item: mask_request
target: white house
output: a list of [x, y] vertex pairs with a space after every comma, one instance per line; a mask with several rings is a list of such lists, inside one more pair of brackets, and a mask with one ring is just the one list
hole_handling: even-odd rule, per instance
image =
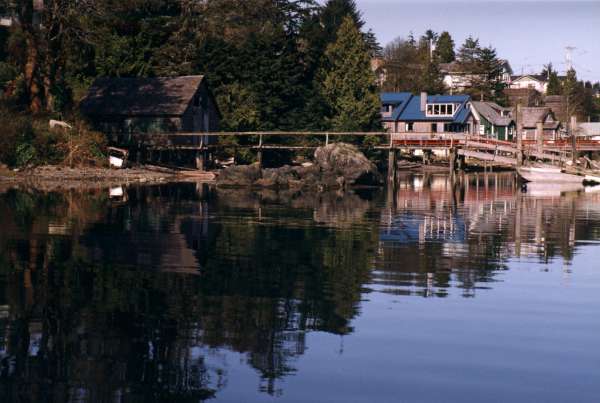
[[[458, 62], [453, 62], [451, 63], [444, 63], [440, 64], [440, 71], [443, 77], [444, 85], [452, 92], [462, 92], [466, 89], [471, 87], [473, 82], [480, 78], [477, 74], [464, 70]], [[512, 68], [507, 60], [501, 60], [502, 73], [501, 74], [501, 81], [507, 85], [511, 83]]]
[[538, 75], [533, 74], [529, 75], [525, 75], [513, 76], [510, 83], [509, 87], [515, 89], [533, 89], [537, 91], [542, 94], [546, 93], [548, 85], [548, 81], [545, 75]]

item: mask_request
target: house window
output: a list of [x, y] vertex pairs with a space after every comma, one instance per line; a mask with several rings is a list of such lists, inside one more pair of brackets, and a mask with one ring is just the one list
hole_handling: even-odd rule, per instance
[[412, 132], [414, 129], [414, 123], [412, 122], [407, 122], [405, 126], [406, 131], [408, 132]]
[[200, 107], [202, 102], [202, 97], [198, 94], [197, 93], [194, 97], [193, 102], [194, 107]]
[[480, 124], [479, 127], [479, 134], [481, 135], [485, 135], [485, 126], [482, 124]]
[[427, 104], [426, 111], [426, 116], [453, 116], [457, 108], [455, 104]]
[[382, 113], [389, 114], [391, 113], [393, 108], [392, 105], [383, 105], [381, 111]]

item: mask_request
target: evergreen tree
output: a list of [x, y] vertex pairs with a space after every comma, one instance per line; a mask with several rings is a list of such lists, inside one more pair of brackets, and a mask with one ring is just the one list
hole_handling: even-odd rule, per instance
[[420, 82], [421, 91], [425, 91], [431, 94], [443, 94], [446, 90], [446, 88], [440, 73], [439, 65], [435, 56], [431, 61], [427, 63], [422, 75]]
[[477, 68], [477, 64], [482, 50], [479, 44], [479, 40], [469, 36], [459, 50], [457, 55], [457, 59], [464, 71], [473, 71]]
[[563, 118], [568, 121], [572, 115], [582, 117], [583, 113], [584, 99], [584, 85], [578, 81], [576, 71], [573, 69], [568, 70], [565, 78], [562, 84], [562, 94], [566, 100], [566, 111], [565, 109], [566, 116]]
[[[358, 29], [362, 32], [365, 22], [356, 4], [355, 0], [328, 0], [319, 16], [320, 24], [323, 28], [323, 37], [322, 41], [326, 46], [336, 40], [337, 33], [342, 23], [347, 15], [351, 18]], [[370, 30], [363, 34], [368, 49], [372, 57], [380, 56], [381, 48], [373, 32]]]
[[551, 71], [549, 74], [548, 85], [546, 93], [546, 95], [560, 95], [561, 93], [561, 84], [560, 80], [556, 71]]
[[370, 54], [364, 38], [351, 17], [346, 17], [339, 29], [336, 42], [327, 47], [326, 55], [330, 67], [323, 74], [322, 91], [330, 112], [329, 122], [331, 129], [339, 131], [365, 131], [379, 128], [379, 119], [380, 103], [379, 96], [375, 83], [376, 79], [370, 67]]
[[435, 54], [436, 54], [441, 64], [442, 63], [452, 63], [455, 59], [455, 53], [454, 49], [455, 45], [453, 40], [450, 34], [446, 30], [440, 34], [440, 35], [437, 41]]
[[420, 39], [419, 42], [419, 47], [429, 52], [432, 47], [435, 48], [438, 38], [438, 34], [433, 31], [434, 30], [428, 29]]
[[495, 48], [487, 47], [480, 50], [478, 59], [476, 61], [475, 79], [473, 84], [475, 95], [484, 100], [500, 100], [505, 86], [502, 80], [502, 75], [503, 71], [502, 62], [498, 59]]

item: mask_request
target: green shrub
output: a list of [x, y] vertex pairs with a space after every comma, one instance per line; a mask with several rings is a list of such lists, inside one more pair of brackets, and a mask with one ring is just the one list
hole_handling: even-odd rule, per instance
[[49, 117], [40, 117], [34, 120], [30, 116], [0, 105], [0, 161], [10, 167], [25, 167], [31, 165], [63, 165], [84, 166], [89, 165], [100, 166], [106, 164], [106, 139], [103, 134], [88, 130], [86, 126], [77, 122], [72, 130], [63, 128], [49, 129]]

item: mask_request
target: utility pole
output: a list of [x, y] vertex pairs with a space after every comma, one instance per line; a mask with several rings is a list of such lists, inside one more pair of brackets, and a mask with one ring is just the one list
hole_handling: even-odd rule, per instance
[[566, 46], [565, 48], [566, 52], [565, 56], [567, 71], [573, 69], [573, 51], [577, 49], [576, 47], [572, 46]]
[[571, 132], [572, 150], [572, 158], [573, 166], [576, 167], [576, 163], [578, 158], [577, 147], [577, 120], [576, 116], [571, 116], [570, 119], [570, 123], [569, 127]]
[[430, 58], [430, 64], [433, 60], [433, 56], [434, 48], [433, 38], [430, 38], [429, 40]]

